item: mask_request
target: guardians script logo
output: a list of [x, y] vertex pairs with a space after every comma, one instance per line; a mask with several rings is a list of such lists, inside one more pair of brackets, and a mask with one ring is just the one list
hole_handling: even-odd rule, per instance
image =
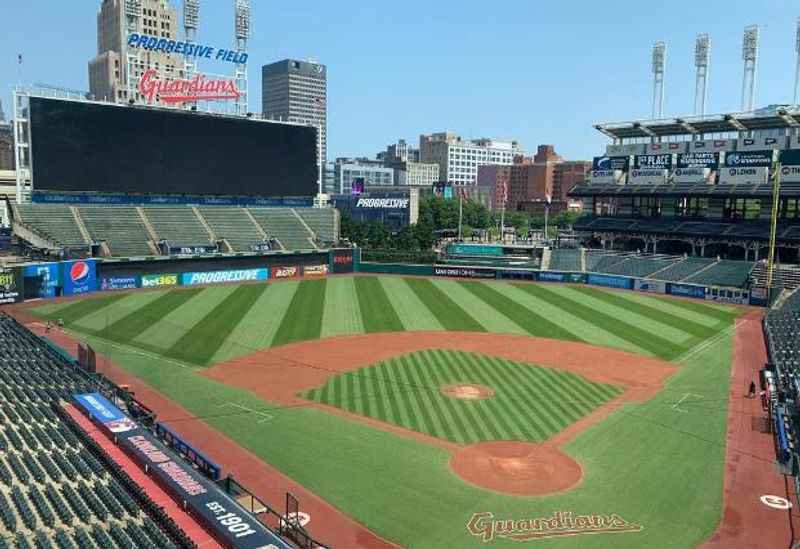
[[149, 69], [143, 74], [139, 83], [139, 91], [150, 103], [157, 99], [168, 104], [178, 104], [197, 101], [214, 101], [235, 100], [241, 96], [233, 79], [224, 79], [214, 80], [208, 79], [202, 74], [198, 74], [190, 80], [182, 79], [161, 79], [155, 69]]
[[470, 534], [481, 539], [485, 543], [501, 538], [510, 539], [514, 541], [527, 541], [551, 538], [582, 535], [616, 533], [628, 533], [639, 532], [643, 530], [642, 526], [625, 520], [617, 514], [603, 515], [575, 515], [571, 512], [560, 511], [552, 514], [552, 516], [526, 519], [496, 519], [492, 513], [486, 512], [473, 514], [467, 525], [467, 529]]

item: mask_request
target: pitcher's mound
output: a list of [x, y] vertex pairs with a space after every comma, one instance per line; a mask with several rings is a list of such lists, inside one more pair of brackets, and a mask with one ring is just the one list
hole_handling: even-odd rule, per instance
[[477, 384], [453, 384], [441, 387], [440, 391], [445, 396], [456, 399], [465, 400], [482, 400], [490, 398], [494, 395], [494, 391], [489, 387]]
[[478, 487], [502, 493], [517, 495], [543, 495], [567, 490], [578, 484], [582, 477], [582, 470], [579, 464], [557, 448], [533, 443], [510, 441], [493, 441], [475, 444], [456, 451], [450, 459], [450, 466], [453, 472], [464, 480]]

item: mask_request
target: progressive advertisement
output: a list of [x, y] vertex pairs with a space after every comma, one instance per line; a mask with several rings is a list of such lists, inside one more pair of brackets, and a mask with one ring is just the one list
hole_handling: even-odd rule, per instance
[[63, 295], [66, 296], [77, 295], [97, 291], [98, 285], [96, 270], [96, 261], [92, 259], [70, 261], [62, 263]]
[[265, 268], [259, 268], [257, 269], [235, 270], [204, 272], [191, 272], [181, 274], [181, 283], [186, 286], [215, 284], [237, 282], [266, 281], [269, 277], [269, 271]]

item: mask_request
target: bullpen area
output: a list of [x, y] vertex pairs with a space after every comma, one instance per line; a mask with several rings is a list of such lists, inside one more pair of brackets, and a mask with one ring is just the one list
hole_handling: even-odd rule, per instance
[[[325, 279], [276, 281], [271, 283], [121, 292], [35, 306], [27, 310], [43, 321], [60, 321], [68, 333], [93, 345], [112, 376], [118, 367], [184, 409], [187, 417], [159, 417], [178, 432], [192, 422], [212, 427], [371, 532], [351, 541], [353, 547], [519, 547], [522, 540], [536, 547], [659, 548], [695, 547], [712, 537], [723, 515], [723, 489], [733, 344], [737, 325], [759, 321], [740, 307], [573, 285], [368, 276], [338, 276]], [[311, 532], [323, 517], [310, 516]]]

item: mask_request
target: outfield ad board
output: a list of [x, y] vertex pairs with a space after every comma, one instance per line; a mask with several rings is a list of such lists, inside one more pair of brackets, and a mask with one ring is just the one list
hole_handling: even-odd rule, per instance
[[296, 278], [300, 276], [300, 268], [297, 266], [282, 266], [271, 268], [271, 277], [275, 279], [279, 279]]
[[707, 301], [711, 301], [735, 304], [740, 305], [748, 305], [750, 302], [750, 292], [747, 290], [726, 288], [708, 287], [705, 292], [705, 298]]
[[24, 267], [24, 276], [26, 280], [26, 293], [29, 297], [48, 298], [53, 298], [57, 296], [57, 290], [59, 286], [59, 263], [45, 263], [43, 264], [31, 265]]
[[353, 272], [354, 268], [353, 249], [345, 249], [343, 250], [334, 250], [331, 254], [331, 269], [333, 273], [340, 274], [349, 273]]
[[497, 271], [493, 269], [487, 269], [463, 267], [441, 266], [434, 266], [434, 275], [437, 276], [461, 278], [493, 279], [497, 278]]
[[232, 270], [201, 272], [190, 272], [181, 274], [181, 284], [187, 286], [240, 282], [264, 281], [269, 278], [269, 270], [265, 268], [258, 268], [256, 269]]
[[666, 289], [668, 294], [670, 295], [700, 299], [705, 299], [706, 291], [706, 287], [701, 286], [677, 283], [667, 283]]
[[504, 255], [504, 251], [503, 246], [497, 245], [475, 244], [453, 243], [447, 246], [447, 255], [487, 256], [495, 257]]
[[165, 273], [161, 274], [150, 274], [142, 275], [140, 280], [142, 288], [150, 288], [176, 286], [179, 282], [179, 275], [175, 273]]
[[122, 413], [118, 408], [99, 393], [75, 394], [74, 399], [77, 405], [109, 434], [114, 437], [118, 445], [142, 467], [146, 467], [149, 474], [194, 516], [226, 547], [249, 549], [265, 548], [290, 549], [290, 546], [237, 504], [212, 481], [201, 474], [179, 457], [155, 436]]
[[0, 304], [7, 304], [20, 302], [24, 300], [24, 270], [21, 268], [0, 268]]
[[642, 279], [636, 279], [634, 282], [634, 290], [650, 293], [666, 294], [666, 282], [654, 280]]
[[110, 276], [100, 278], [100, 290], [104, 291], [115, 290], [120, 290], [135, 289], [140, 287], [139, 276]]
[[328, 273], [328, 265], [322, 264], [324, 265], [308, 265], [303, 267], [303, 276], [308, 277], [325, 277]]
[[93, 292], [98, 290], [98, 285], [96, 267], [97, 269], [96, 260], [92, 259], [81, 259], [83, 260], [69, 261], [61, 263], [62, 269], [61, 274], [63, 293], [64, 296], [78, 295], [86, 293]]
[[601, 286], [620, 289], [633, 289], [633, 279], [625, 277], [595, 274], [587, 274], [587, 284]]
[[543, 271], [538, 273], [538, 280], [546, 282], [577, 283], [586, 283], [586, 275], [581, 273], [569, 272], [563, 272]]

